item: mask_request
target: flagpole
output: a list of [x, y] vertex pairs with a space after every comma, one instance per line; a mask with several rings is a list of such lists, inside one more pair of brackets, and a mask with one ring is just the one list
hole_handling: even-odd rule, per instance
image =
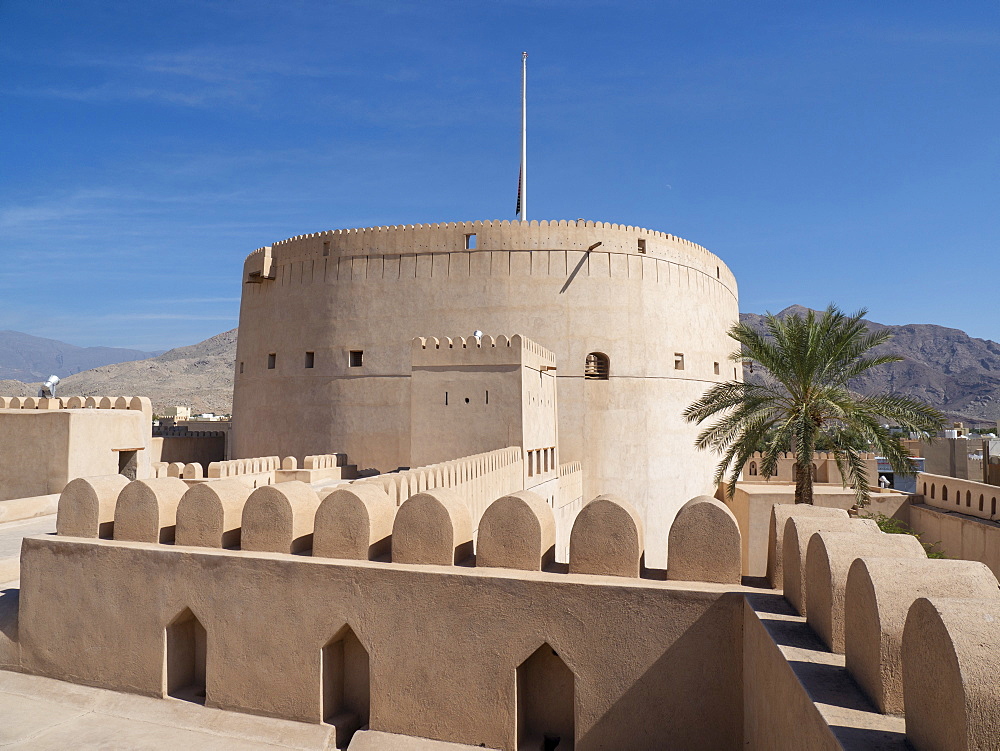
[[520, 177], [519, 191], [520, 197], [520, 221], [527, 221], [526, 208], [526, 64], [528, 53], [523, 51], [522, 56], [522, 107], [521, 130], [521, 154]]

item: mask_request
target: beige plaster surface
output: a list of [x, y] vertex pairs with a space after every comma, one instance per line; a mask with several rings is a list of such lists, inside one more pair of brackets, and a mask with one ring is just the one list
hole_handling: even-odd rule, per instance
[[[233, 456], [275, 454], [300, 456], [318, 451], [346, 451], [359, 466], [387, 471], [410, 465], [410, 342], [415, 336], [469, 336], [476, 328], [492, 336], [517, 332], [554, 352], [557, 364], [559, 461], [582, 461], [585, 474], [583, 497], [613, 492], [633, 501], [644, 521], [656, 567], [665, 565], [668, 528], [677, 509], [693, 496], [715, 492], [711, 480], [716, 457], [693, 446], [698, 429], [681, 418], [681, 412], [715, 383], [734, 377], [727, 330], [738, 318], [737, 286], [731, 271], [717, 256], [690, 242], [658, 232], [596, 222], [472, 222], [459, 224], [348, 230], [296, 237], [249, 255], [243, 287], [237, 360], [245, 365], [236, 376], [234, 391]], [[584, 380], [585, 361], [591, 351], [610, 357], [610, 380]], [[363, 366], [351, 368], [348, 352], [364, 351]], [[465, 250], [465, 235], [477, 233], [477, 249]], [[315, 368], [304, 368], [306, 351], [315, 352]], [[684, 354], [685, 369], [675, 369], [675, 352]], [[276, 354], [275, 369], [267, 369], [268, 354]], [[646, 253], [639, 253], [638, 239], [647, 240]]]
[[241, 546], [243, 550], [289, 553], [299, 553], [312, 549], [316, 512], [320, 503], [319, 496], [311, 487], [299, 481], [291, 481], [272, 486], [259, 487], [251, 493], [243, 507], [241, 523]]
[[56, 530], [56, 514], [49, 515], [0, 524], [0, 583], [13, 581], [19, 579], [21, 542], [25, 537], [46, 534], [54, 534]]
[[1000, 705], [997, 701], [997, 677], [1000, 672], [1000, 651], [996, 647], [1000, 634], [1000, 603], [993, 599], [985, 600], [937, 598], [918, 598], [910, 608], [903, 633], [902, 656], [907, 738], [916, 749], [933, 749], [942, 751], [991, 750], [996, 748], [1000, 737]]
[[931, 506], [918, 504], [911, 507], [910, 519], [912, 528], [921, 535], [922, 542], [937, 543], [936, 548], [951, 558], [979, 561], [988, 566], [996, 576], [1000, 577], [1000, 523], [977, 518], [960, 513], [946, 511]]
[[[21, 599], [20, 644], [25, 671], [152, 696], [163, 695], [164, 626], [189, 608], [207, 632], [207, 701], [210, 706], [313, 722], [320, 720], [320, 652], [347, 623], [370, 655], [371, 729], [514, 751], [516, 705], [515, 669], [544, 643], [551, 646], [574, 674], [577, 749], [735, 749], [741, 747], [741, 651], [742, 587], [510, 570], [351, 561], [104, 540], [27, 539], [21, 585], [31, 595]], [[87, 624], [88, 650], [75, 647], [82, 624]]]
[[629, 502], [614, 496], [602, 495], [585, 504], [574, 521], [570, 537], [569, 568], [570, 573], [595, 574], [628, 577], [637, 577], [644, 566], [645, 552], [645, 539], [642, 521], [637, 511]]
[[[849, 518], [846, 510], [839, 508], [830, 508], [806, 504], [794, 504], [774, 503], [771, 509], [768, 537], [766, 577], [772, 588], [779, 589], [783, 586], [783, 567], [782, 563], [784, 531], [787, 519], [792, 515], [845, 519]], [[744, 563], [746, 566], [746, 546], [744, 546]]]
[[[775, 480], [766, 483], [758, 478], [749, 478], [738, 483], [733, 500], [724, 497], [725, 485], [721, 486], [716, 496], [722, 499], [733, 512], [739, 523], [743, 546], [743, 574], [749, 576], [768, 576], [768, 555], [770, 535], [771, 509], [776, 504], [794, 506], [794, 483]], [[837, 484], [815, 484], [813, 508], [850, 509], [856, 504], [854, 491]], [[879, 492], [872, 490], [870, 505], [864, 511], [872, 513], [880, 513], [906, 521], [909, 496], [896, 492]], [[779, 587], [782, 580], [780, 572], [774, 580]]]
[[832, 652], [844, 653], [845, 596], [848, 574], [852, 563], [859, 557], [882, 558], [906, 558], [927, 560], [925, 551], [916, 538], [906, 534], [871, 534], [856, 527], [850, 530], [836, 531], [823, 530], [815, 532], [809, 540], [806, 564], [806, 621]]
[[322, 500], [316, 512], [313, 551], [314, 556], [363, 560], [373, 560], [390, 554], [390, 543], [396, 507], [384, 490], [374, 485], [359, 485], [350, 487], [336, 488], [322, 495]]
[[113, 530], [114, 539], [126, 541], [155, 542], [172, 542], [175, 536], [177, 507], [188, 486], [177, 477], [166, 477], [130, 482], [119, 493], [115, 507]]
[[413, 495], [400, 506], [393, 523], [391, 547], [392, 561], [402, 563], [449, 565], [461, 563], [473, 554], [473, 521], [471, 513], [461, 495], [451, 488], [438, 488]]
[[151, 425], [140, 410], [58, 409], [0, 409], [0, 501], [60, 493], [70, 480], [78, 477], [119, 473], [119, 455], [114, 449], [144, 449], [138, 452], [137, 478], [149, 477], [149, 448], [151, 441]]
[[198, 751], [274, 751], [281, 749], [295, 749], [301, 751], [324, 751], [331, 748], [332, 727], [220, 711], [176, 700], [166, 701], [62, 682], [43, 677], [0, 671], [0, 748], [63, 751], [69, 749], [97, 749], [131, 751], [175, 751], [180, 748]]
[[175, 540], [178, 545], [186, 545], [212, 547], [236, 547], [240, 545], [243, 508], [252, 490], [246, 483], [234, 478], [193, 485], [186, 490], [178, 504], [176, 514], [177, 526]]
[[58, 506], [59, 494], [45, 494], [47, 495], [12, 499], [0, 502], [0, 524], [8, 522], [29, 519], [41, 516], [45, 516], [56, 513]]
[[670, 530], [667, 578], [672, 580], [705, 581], [728, 583], [741, 583], [741, 545], [739, 528], [733, 513], [721, 502], [709, 496], [699, 496], [689, 501], [681, 507]]
[[471, 746], [463, 744], [452, 743], [376, 731], [359, 731], [352, 739], [348, 751], [479, 751], [484, 746]]
[[117, 501], [120, 493], [130, 481], [120, 473], [97, 476], [76, 478], [68, 483], [60, 495], [57, 517], [57, 532], [62, 535], [82, 537], [112, 537]]
[[846, 670], [844, 656], [829, 652], [805, 622], [778, 594], [752, 593], [747, 596], [744, 624], [744, 727], [746, 748], [755, 751], [811, 751], [847, 749], [851, 751], [907, 751], [903, 717], [882, 715], [859, 689]]
[[901, 650], [904, 628], [908, 611], [918, 597], [968, 598], [1000, 601], [997, 579], [985, 565], [977, 562], [920, 558], [862, 558], [855, 559], [849, 570], [845, 594], [844, 642], [847, 669], [881, 712], [899, 714], [904, 711]]
[[528, 570], [543, 570], [555, 561], [556, 520], [551, 509], [542, 497], [529, 491], [503, 496], [488, 507], [481, 520], [477, 537], [476, 562], [477, 567], [499, 567]]
[[873, 520], [816, 517], [811, 515], [801, 516], [792, 515], [786, 520], [782, 543], [783, 595], [797, 612], [803, 616], [807, 616], [807, 582], [806, 578], [808, 547], [809, 541], [813, 534], [822, 530], [860, 530], [872, 534], [882, 534]]

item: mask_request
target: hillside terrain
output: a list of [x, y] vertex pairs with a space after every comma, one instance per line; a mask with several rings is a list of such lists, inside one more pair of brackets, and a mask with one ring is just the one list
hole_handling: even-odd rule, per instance
[[[152, 358], [103, 366], [66, 377], [59, 385], [57, 395], [62, 396], [122, 396], [144, 395], [151, 397], [154, 413], [172, 405], [188, 405], [197, 413], [212, 412], [218, 414], [229, 414], [232, 409], [233, 371], [235, 359], [237, 330], [232, 329], [197, 344], [174, 349]], [[25, 395], [34, 395], [37, 391], [37, 385], [33, 385]], [[0, 381], [0, 392], [7, 394], [11, 392]]]
[[56, 340], [33, 336], [19, 332], [4, 330], [0, 332], [0, 380], [42, 381], [54, 374], [62, 378], [71, 374], [110, 364], [147, 359], [160, 353], [108, 347], [80, 347]]
[[[894, 338], [878, 350], [903, 356], [903, 361], [878, 368], [852, 384], [860, 393], [895, 391], [925, 400], [952, 418], [972, 424], [994, 423], [1000, 419], [1000, 343], [973, 338], [959, 330], [928, 324], [892, 326], [869, 322], [869, 328], [890, 329]], [[65, 378], [59, 388], [58, 395], [149, 395], [156, 411], [172, 405], [190, 405], [195, 412], [231, 413], [232, 391], [237, 335], [237, 328], [193, 345], [174, 349], [152, 358], [102, 365]], [[7, 395], [35, 395], [40, 377], [0, 381], [0, 393]], [[745, 312], [740, 319], [762, 330], [764, 316]], [[782, 316], [806, 311], [802, 306], [792, 306], [776, 314]], [[106, 348], [88, 348], [113, 352], [131, 352]], [[11, 378], [0, 368], [0, 378]]]
[[[1000, 343], [971, 337], [963, 331], [930, 324], [913, 324], [890, 326], [868, 321], [869, 329], [887, 329], [894, 335], [890, 341], [876, 348], [876, 352], [903, 356], [903, 361], [875, 368], [851, 384], [859, 393], [896, 392], [924, 400], [953, 419], [973, 424], [994, 423], [1000, 418]], [[764, 316], [750, 313], [740, 315], [741, 320], [760, 330], [764, 331]], [[777, 317], [806, 312], [806, 308], [795, 305], [781, 311]]]

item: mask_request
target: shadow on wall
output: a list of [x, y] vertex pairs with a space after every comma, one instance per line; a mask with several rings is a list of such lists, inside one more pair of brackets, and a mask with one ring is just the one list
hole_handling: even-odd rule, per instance
[[[731, 593], [721, 597], [693, 623], [684, 627], [683, 632], [646, 672], [629, 686], [578, 741], [579, 746], [589, 748], [642, 749], [663, 748], [668, 738], [670, 748], [687, 749], [739, 749], [743, 733], [742, 632], [736, 625], [741, 621], [744, 604], [742, 593]], [[647, 713], [654, 707], [666, 709], [663, 717], [654, 717]], [[715, 721], [706, 721], [706, 714], [715, 715]], [[611, 692], [611, 685], [602, 689]], [[685, 680], [675, 680], [683, 674]], [[679, 624], [686, 621], [680, 616]]]
[[15, 643], [18, 638], [18, 619], [19, 597], [20, 591], [17, 587], [0, 590], [0, 631], [5, 637]]

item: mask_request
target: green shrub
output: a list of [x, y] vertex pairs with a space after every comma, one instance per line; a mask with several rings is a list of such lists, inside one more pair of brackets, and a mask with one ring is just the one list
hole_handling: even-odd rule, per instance
[[906, 524], [896, 518], [887, 516], [880, 513], [863, 513], [860, 518], [870, 519], [875, 521], [880, 530], [884, 533], [891, 534], [909, 534], [916, 537], [925, 550], [928, 558], [939, 559], [948, 558], [945, 554], [936, 548], [940, 543], [940, 541], [932, 543], [925, 542], [921, 539], [922, 535], [916, 532]]

